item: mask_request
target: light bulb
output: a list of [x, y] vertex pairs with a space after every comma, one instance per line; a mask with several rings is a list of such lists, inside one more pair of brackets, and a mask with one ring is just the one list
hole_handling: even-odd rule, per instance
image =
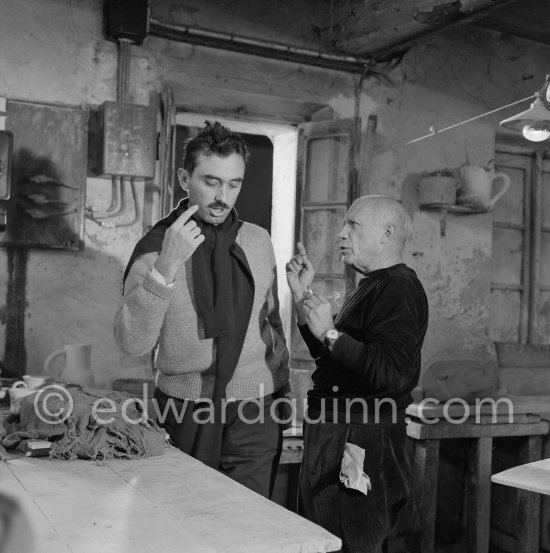
[[542, 121], [538, 122], [533, 122], [529, 123], [524, 126], [522, 131], [525, 138], [531, 141], [536, 142], [540, 142], [545, 140], [550, 137], [550, 121]]

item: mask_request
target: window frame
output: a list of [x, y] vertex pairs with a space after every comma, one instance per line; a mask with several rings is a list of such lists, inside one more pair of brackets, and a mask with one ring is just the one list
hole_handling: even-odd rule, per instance
[[499, 163], [498, 154], [521, 156], [528, 162], [524, 166], [520, 163], [510, 164], [507, 168], [526, 169], [526, 178], [524, 184], [523, 199], [524, 203], [522, 224], [493, 221], [492, 225], [493, 239], [495, 229], [510, 229], [522, 231], [521, 268], [520, 285], [495, 282], [491, 273], [490, 294], [495, 290], [517, 290], [520, 294], [519, 323], [517, 335], [517, 343], [521, 345], [545, 345], [541, 340], [539, 329], [540, 322], [539, 305], [541, 292], [550, 292], [550, 285], [541, 285], [542, 233], [550, 233], [550, 225], [543, 225], [542, 209], [543, 181], [544, 166], [550, 163], [550, 153], [545, 146], [534, 144], [530, 147], [497, 141], [495, 148], [495, 164], [498, 170], [506, 172], [506, 165]]

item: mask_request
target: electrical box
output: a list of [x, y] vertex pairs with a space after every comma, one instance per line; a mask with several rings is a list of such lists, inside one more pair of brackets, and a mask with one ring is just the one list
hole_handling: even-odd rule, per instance
[[13, 133], [13, 153], [11, 167], [11, 193], [9, 199], [0, 201], [0, 209], [6, 207], [6, 232], [0, 232], [0, 245], [21, 248], [50, 248], [78, 251], [84, 247], [84, 223], [89, 110], [81, 107], [69, 107], [8, 100], [6, 104], [6, 129]]
[[104, 9], [104, 24], [105, 35], [108, 40], [117, 41], [123, 39], [128, 40], [134, 44], [140, 45], [147, 36], [150, 7], [149, 0], [105, 0]]
[[115, 102], [105, 102], [98, 108], [97, 137], [98, 149], [96, 173], [100, 176], [122, 176], [140, 178], [155, 178], [157, 108], [148, 106]]
[[0, 200], [5, 200], [9, 199], [10, 195], [11, 165], [13, 144], [13, 134], [9, 131], [0, 131]]

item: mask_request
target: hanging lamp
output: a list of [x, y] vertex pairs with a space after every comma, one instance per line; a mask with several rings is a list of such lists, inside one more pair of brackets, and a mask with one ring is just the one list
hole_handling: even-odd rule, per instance
[[540, 91], [535, 93], [535, 99], [528, 110], [527, 110], [500, 122], [500, 125], [504, 128], [515, 131], [522, 132], [524, 137], [529, 140], [535, 142], [544, 141], [550, 137], [550, 91], [549, 87], [550, 79], [550, 75], [546, 75], [546, 80]]

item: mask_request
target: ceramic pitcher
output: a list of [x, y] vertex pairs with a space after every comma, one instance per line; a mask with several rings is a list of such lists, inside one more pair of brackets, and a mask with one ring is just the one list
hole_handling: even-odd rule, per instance
[[[89, 344], [73, 344], [71, 345], [65, 345], [64, 348], [52, 352], [46, 359], [44, 365], [44, 371], [55, 378], [64, 382], [86, 386], [93, 386], [94, 382], [94, 376], [91, 367], [91, 352], [92, 346]], [[56, 368], [53, 362], [59, 357], [65, 357], [65, 363]]]
[[[493, 209], [497, 201], [507, 192], [510, 187], [510, 180], [507, 174], [479, 166], [472, 166], [468, 165], [460, 168], [460, 174], [462, 183], [457, 193], [457, 203], [471, 205], [475, 207], [484, 209], [489, 211]], [[499, 190], [493, 194], [493, 183], [498, 180], [502, 182]]]

